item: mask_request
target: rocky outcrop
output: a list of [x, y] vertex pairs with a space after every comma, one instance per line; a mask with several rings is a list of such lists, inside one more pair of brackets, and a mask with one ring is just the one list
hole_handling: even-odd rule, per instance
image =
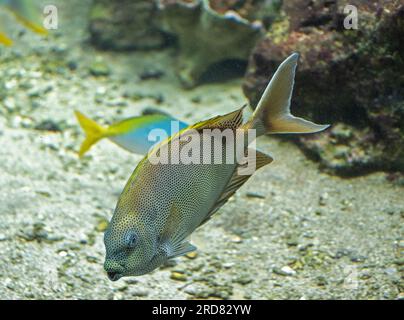
[[154, 1], [148, 0], [117, 0], [113, 1], [109, 0], [95, 0], [90, 15], [90, 30], [92, 43], [103, 49], [116, 50], [147, 49], [156, 49], [164, 46], [166, 42], [166, 38], [156, 25], [156, 5]]
[[344, 8], [348, 1], [292, 1], [284, 1], [282, 16], [273, 25], [267, 37], [258, 43], [251, 55], [243, 89], [252, 106], [255, 106], [267, 83], [279, 63], [292, 52], [297, 51], [301, 54], [297, 74], [292, 109], [295, 114], [310, 117], [315, 121], [334, 124], [329, 131], [318, 135], [302, 136], [297, 141], [306, 152], [320, 161], [323, 167], [338, 174], [351, 175], [375, 170], [404, 171], [404, 88], [404, 7], [402, 1], [349, 1], [350, 5], [355, 5], [358, 11], [358, 29], [344, 29]]
[[279, 0], [152, 0], [142, 0], [138, 1], [118, 0], [113, 1], [103, 0], [95, 0], [90, 17], [90, 31], [92, 43], [101, 48], [110, 50], [157, 49], [169, 44], [177, 46], [177, 74], [184, 87], [190, 88], [199, 84], [203, 77], [212, 66], [219, 66], [222, 62], [237, 61], [231, 65], [236, 69], [240, 67], [240, 60], [246, 62], [252, 49], [264, 33], [264, 27], [270, 24], [279, 11]]
[[202, 76], [210, 66], [223, 61], [232, 59], [239, 60], [247, 60], [250, 53], [257, 41], [263, 34], [263, 27], [261, 22], [252, 22], [241, 16], [238, 12], [226, 9], [226, 3], [217, 1], [213, 1], [214, 7], [221, 9], [216, 11], [208, 0], [183, 1], [177, 0], [158, 0], [162, 27], [165, 31], [174, 35], [178, 41], [178, 52], [177, 63], [178, 75], [184, 86], [190, 88], [198, 84]]
[[233, 11], [236, 12], [243, 18], [253, 22], [258, 20], [263, 22], [265, 24], [270, 23], [272, 19], [276, 17], [278, 12], [281, 5], [281, 0], [210, 0], [210, 5], [212, 9], [219, 13], [224, 14], [229, 11]]

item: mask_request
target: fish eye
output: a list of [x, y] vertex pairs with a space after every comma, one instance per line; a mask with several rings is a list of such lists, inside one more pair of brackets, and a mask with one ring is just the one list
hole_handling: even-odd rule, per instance
[[125, 237], [125, 245], [129, 248], [133, 248], [135, 247], [137, 242], [137, 238], [138, 238], [135, 232], [131, 231], [127, 233]]

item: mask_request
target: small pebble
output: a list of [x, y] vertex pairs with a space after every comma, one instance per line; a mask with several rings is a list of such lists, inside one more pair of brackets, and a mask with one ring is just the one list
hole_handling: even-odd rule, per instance
[[242, 238], [236, 235], [235, 235], [231, 237], [230, 240], [231, 242], [236, 243], [241, 243], [243, 241]]
[[131, 285], [137, 284], [139, 281], [137, 279], [133, 278], [127, 278], [123, 280], [128, 284]]
[[299, 240], [297, 236], [290, 236], [292, 237], [288, 238], [286, 242], [288, 246], [297, 246], [299, 244]]
[[34, 127], [37, 130], [44, 131], [61, 132], [62, 130], [61, 126], [57, 123], [52, 120], [45, 120], [41, 122]]
[[98, 263], [99, 261], [100, 260], [96, 257], [92, 256], [87, 256], [86, 259], [89, 263]]
[[191, 101], [195, 103], [201, 103], [202, 100], [200, 96], [195, 96], [191, 98]]
[[142, 289], [138, 288], [140, 289], [135, 289], [130, 291], [130, 292], [132, 296], [141, 297], [147, 297], [149, 294], [150, 293], [146, 290]]
[[325, 215], [325, 211], [322, 209], [317, 209], [315, 212], [315, 213], [317, 216], [321, 216]]
[[67, 256], [67, 252], [63, 250], [59, 252], [58, 255], [62, 257], [66, 257]]
[[188, 253], [184, 256], [187, 257], [189, 259], [195, 259], [198, 255], [199, 254], [195, 251]]
[[283, 272], [287, 275], [288, 275], [292, 276], [296, 274], [296, 271], [292, 269], [292, 268], [288, 266], [285, 266], [281, 268], [282, 272]]
[[185, 274], [178, 272], [172, 272], [170, 276], [171, 279], [178, 281], [185, 281], [187, 280], [187, 276]]
[[96, 231], [103, 232], [107, 229], [108, 225], [108, 221], [105, 219], [101, 219], [97, 225], [96, 227]]
[[350, 259], [353, 262], [362, 262], [366, 260], [366, 257], [361, 255], [353, 254], [351, 254]]
[[328, 282], [326, 278], [327, 277], [322, 276], [318, 276], [316, 279], [316, 282], [318, 286], [324, 286], [328, 284]]
[[247, 192], [246, 195], [248, 198], [252, 198], [265, 199], [265, 195], [259, 194], [261, 193], [251, 192]]
[[273, 268], [273, 272], [276, 274], [284, 276], [292, 276], [296, 274], [296, 271], [292, 269], [292, 268], [288, 266], [285, 266], [281, 268], [275, 267]]
[[121, 287], [117, 288], [117, 292], [118, 291], [122, 292], [127, 290], [128, 288], [129, 287], [125, 284], [124, 283]]
[[223, 263], [223, 268], [228, 269], [232, 268], [235, 264], [231, 262], [227, 262], [229, 263]]
[[96, 77], [105, 76], [106, 76], [110, 75], [110, 71], [111, 72], [109, 67], [105, 62], [100, 59], [98, 59], [92, 63], [89, 68], [89, 70], [90, 74]]
[[234, 280], [237, 284], [238, 283], [242, 285], [245, 285], [250, 283], [254, 280], [247, 275], [243, 275], [239, 277]]
[[139, 78], [142, 80], [158, 79], [162, 77], [164, 74], [165, 73], [161, 70], [145, 70], [140, 74]]
[[324, 193], [320, 195], [319, 200], [319, 205], [324, 206], [326, 205], [329, 195], [328, 197], [328, 193]]
[[370, 279], [371, 277], [371, 273], [370, 275], [369, 271], [362, 271], [360, 275], [359, 274], [360, 279], [365, 280]]
[[404, 265], [404, 257], [397, 259], [394, 261], [395, 264], [400, 266]]

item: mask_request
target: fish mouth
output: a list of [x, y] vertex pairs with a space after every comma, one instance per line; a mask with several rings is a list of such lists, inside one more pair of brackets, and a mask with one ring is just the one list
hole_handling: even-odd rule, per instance
[[119, 280], [122, 276], [123, 275], [117, 272], [109, 271], [107, 273], [108, 277], [111, 281], [115, 281]]
[[120, 278], [124, 276], [126, 270], [124, 266], [116, 261], [117, 260], [110, 259], [106, 259], [105, 263], [104, 264], [104, 269], [107, 274], [108, 278], [112, 281], [116, 281], [120, 279]]

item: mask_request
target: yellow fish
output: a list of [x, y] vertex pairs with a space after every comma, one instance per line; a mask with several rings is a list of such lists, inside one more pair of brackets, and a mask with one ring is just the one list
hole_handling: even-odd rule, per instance
[[[160, 112], [155, 112], [125, 119], [113, 124], [108, 127], [104, 127], [100, 125], [93, 120], [87, 117], [79, 111], [75, 111], [75, 115], [86, 135], [86, 137], [81, 146], [78, 154], [81, 157], [96, 143], [101, 139], [106, 138], [128, 151], [134, 153], [144, 155], [157, 143], [148, 138], [152, 130], [159, 129], [173, 134], [188, 126], [187, 124], [174, 118], [167, 114]], [[174, 123], [177, 125], [172, 125]]]
[[[298, 55], [293, 54], [281, 64], [268, 85], [255, 111], [250, 119], [243, 121], [243, 108], [239, 110], [192, 125], [154, 147], [135, 169], [120, 196], [110, 223], [104, 235], [104, 242], [106, 249], [106, 256], [104, 266], [110, 280], [115, 281], [124, 276], [139, 276], [153, 271], [169, 259], [183, 255], [197, 249], [188, 240], [189, 236], [199, 227], [208, 221], [217, 210], [250, 178], [254, 171], [246, 171], [250, 162], [258, 169], [272, 162], [272, 157], [249, 147], [251, 133], [253, 138], [269, 133], [314, 133], [326, 129], [329, 125], [319, 125], [290, 114], [290, 104]], [[236, 133], [241, 138], [243, 149], [237, 151], [238, 140], [234, 148], [230, 136], [210, 135], [206, 133], [216, 129], [220, 133]], [[200, 147], [203, 140], [202, 151], [194, 162], [189, 162], [186, 156], [190, 150], [190, 145]], [[223, 143], [213, 150], [205, 149], [206, 142], [212, 138]], [[237, 159], [244, 156], [247, 162], [227, 161], [227, 155], [235, 155]], [[168, 162], [155, 162], [165, 154], [171, 154]], [[226, 155], [220, 153], [217, 157], [216, 152], [226, 150]], [[213, 158], [215, 162], [208, 162]]]
[[[0, 4], [11, 11], [20, 22], [25, 26], [35, 32], [42, 35], [48, 35], [48, 30], [43, 27], [40, 12], [34, 5], [33, 1], [29, 0], [0, 0]], [[0, 31], [0, 43], [7, 46], [12, 46], [13, 42], [4, 32]]]

